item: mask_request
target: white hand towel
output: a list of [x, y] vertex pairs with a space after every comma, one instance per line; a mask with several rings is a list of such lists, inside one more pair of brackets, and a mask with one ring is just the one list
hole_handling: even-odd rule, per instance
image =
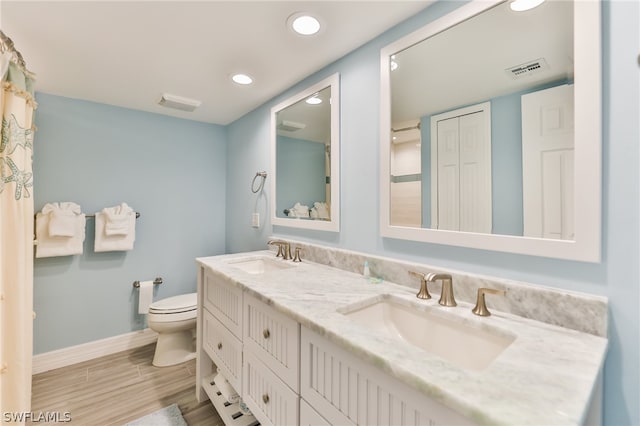
[[136, 221], [135, 214], [132, 209], [126, 217], [127, 228], [126, 233], [119, 232], [109, 235], [106, 230], [106, 225], [108, 221], [108, 217], [105, 210], [112, 214], [116, 211], [112, 209], [119, 209], [122, 207], [115, 207], [111, 208], [107, 208], [102, 211], [95, 214], [95, 233], [94, 252], [119, 251], [125, 251], [133, 249], [135, 238], [135, 229]]
[[41, 212], [44, 214], [48, 214], [50, 218], [48, 228], [48, 233], [50, 237], [73, 237], [76, 232], [76, 217], [81, 214], [81, 209], [78, 204], [71, 202], [63, 202], [59, 203], [46, 203]]
[[115, 235], [126, 236], [131, 231], [130, 220], [130, 216], [135, 214], [133, 210], [125, 203], [123, 203], [119, 206], [111, 208], [105, 208], [102, 212], [106, 215], [105, 228], [105, 234], [108, 236], [117, 236]]
[[[83, 244], [85, 237], [85, 228], [86, 220], [84, 214], [78, 214], [73, 216], [72, 223], [74, 232], [72, 236], [51, 236], [50, 222], [52, 209], [48, 207], [46, 214], [43, 207], [43, 212], [36, 213], [36, 219], [35, 230], [37, 243], [35, 251], [35, 257], [38, 258], [61, 256], [75, 255], [83, 253]], [[60, 232], [67, 233], [65, 230]]]

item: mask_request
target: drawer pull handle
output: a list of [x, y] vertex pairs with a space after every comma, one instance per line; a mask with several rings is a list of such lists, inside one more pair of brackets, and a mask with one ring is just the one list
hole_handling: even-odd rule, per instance
[[268, 394], [263, 394], [262, 399], [264, 403], [264, 404], [268, 404], [270, 399]]
[[221, 350], [223, 345], [222, 345], [221, 341], [217, 346], [218, 350]]
[[264, 329], [263, 332], [263, 336], [266, 340], [267, 339], [270, 337], [270, 333], [269, 329]]

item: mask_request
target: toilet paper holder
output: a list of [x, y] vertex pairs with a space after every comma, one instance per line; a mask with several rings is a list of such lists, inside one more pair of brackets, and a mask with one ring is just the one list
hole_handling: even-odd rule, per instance
[[[163, 279], [161, 277], [157, 277], [153, 282], [154, 285], [159, 285], [163, 283]], [[140, 281], [134, 281], [133, 283], [133, 287], [135, 288], [139, 288], [140, 286]]]

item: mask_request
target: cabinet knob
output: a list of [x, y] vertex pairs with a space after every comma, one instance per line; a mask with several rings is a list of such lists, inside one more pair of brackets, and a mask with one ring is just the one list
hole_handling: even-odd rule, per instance
[[222, 345], [223, 346], [221, 342], [217, 345], [218, 350], [222, 349]]
[[263, 394], [262, 399], [265, 404], [268, 404], [270, 399], [268, 394]]
[[267, 339], [270, 337], [270, 332], [268, 328], [263, 330], [263, 336], [266, 340]]

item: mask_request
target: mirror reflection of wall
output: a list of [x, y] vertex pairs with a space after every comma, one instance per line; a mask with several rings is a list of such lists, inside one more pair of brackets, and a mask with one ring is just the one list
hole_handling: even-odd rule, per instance
[[330, 186], [331, 108], [331, 87], [327, 87], [304, 99], [277, 112], [276, 117], [276, 217], [284, 217], [320, 220], [330, 220]]
[[[550, 89], [565, 93], [573, 81], [573, 2], [548, 1], [530, 11], [517, 13], [509, 9], [508, 3], [498, 5], [474, 17], [393, 55], [391, 59], [391, 121], [393, 130], [402, 128], [405, 123], [420, 123], [419, 151], [415, 144], [391, 141], [390, 221], [392, 225], [559, 239], [572, 239], [573, 197], [573, 95], [563, 99], [557, 97], [536, 107], [523, 107], [530, 93], [545, 93]], [[451, 138], [434, 145], [439, 129], [449, 135], [462, 128], [446, 115], [482, 102], [490, 105], [489, 156], [486, 161], [490, 167], [487, 184], [482, 184], [485, 166], [469, 152], [480, 142], [474, 135], [453, 144]], [[529, 135], [536, 131], [551, 135], [546, 141], [532, 141]], [[526, 130], [527, 123], [544, 124], [544, 129]], [[413, 164], [405, 170], [409, 151], [413, 151]], [[527, 146], [537, 144], [534, 155]], [[391, 130], [392, 137], [397, 137], [399, 132]]]

